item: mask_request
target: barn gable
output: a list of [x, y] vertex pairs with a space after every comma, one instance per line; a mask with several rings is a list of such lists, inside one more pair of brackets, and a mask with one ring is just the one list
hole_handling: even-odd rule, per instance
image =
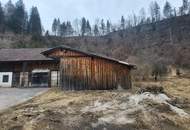
[[56, 58], [65, 57], [82, 57], [86, 56], [86, 55], [80, 52], [78, 52], [66, 49], [67, 48], [56, 48], [51, 50], [50, 48], [50, 52], [49, 50], [47, 54], [47, 52], [43, 52], [43, 54], [44, 54], [48, 57]]

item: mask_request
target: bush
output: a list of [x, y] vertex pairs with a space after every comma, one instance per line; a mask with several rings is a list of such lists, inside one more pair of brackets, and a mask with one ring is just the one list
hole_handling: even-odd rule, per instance
[[161, 77], [167, 74], [168, 70], [167, 72], [167, 66], [161, 63], [155, 63], [154, 65], [153, 63], [152, 70], [152, 75], [154, 78], [156, 82], [158, 79], [158, 77]]

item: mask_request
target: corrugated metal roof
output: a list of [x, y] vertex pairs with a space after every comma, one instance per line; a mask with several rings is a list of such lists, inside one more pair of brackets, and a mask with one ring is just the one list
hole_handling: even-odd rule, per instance
[[48, 58], [42, 54], [41, 53], [47, 50], [50, 50], [47, 48], [31, 48], [29, 49], [0, 49], [0, 62], [16, 61], [42, 61], [46, 60], [48, 61], [53, 59], [49, 58]]
[[68, 46], [63, 45], [61, 46], [60, 46], [47, 50], [41, 53], [45, 55], [48, 54], [53, 51], [57, 49], [63, 49], [72, 51], [84, 54], [85, 55], [92, 57], [95, 57], [111, 61], [119, 64], [127, 66], [132, 68], [136, 68], [136, 65], [128, 63], [128, 62], [121, 61], [114, 58], [112, 58], [98, 54], [94, 53], [87, 52], [83, 51], [73, 48], [72, 48]]

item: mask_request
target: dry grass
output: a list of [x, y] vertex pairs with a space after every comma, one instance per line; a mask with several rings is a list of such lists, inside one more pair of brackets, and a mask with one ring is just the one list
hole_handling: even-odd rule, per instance
[[[190, 116], [188, 113], [190, 109], [185, 109], [189, 107], [185, 101], [180, 99], [177, 100], [173, 99], [173, 96], [183, 98], [189, 98], [189, 94], [188, 96], [190, 80], [183, 78], [178, 79], [174, 77], [157, 83], [153, 82], [141, 82], [135, 83], [134, 89], [129, 91], [97, 91], [65, 92], [58, 89], [54, 89], [27, 102], [11, 108], [8, 110], [0, 114], [0, 130], [61, 130], [90, 129], [101, 130], [105, 128], [110, 130], [121, 129], [140, 130], [144, 129], [151, 130], [190, 130]], [[138, 87], [143, 86], [150, 86], [150, 84], [155, 84], [164, 86], [166, 92], [170, 94], [171, 100], [167, 102], [162, 95], [153, 94], [143, 95], [135, 94]], [[184, 111], [180, 108], [183, 108], [187, 114], [183, 115]]]
[[138, 82], [134, 83], [134, 87], [135, 86], [138, 88], [150, 86], [154, 86], [155, 85], [164, 87], [165, 92], [170, 95], [172, 96], [186, 98], [190, 99], [190, 79], [188, 78], [180, 77], [182, 78], [176, 77], [172, 77], [163, 79], [160, 81], [154, 82], [156, 81], [148, 81]]
[[166, 92], [172, 95], [179, 97], [187, 98], [190, 99], [190, 79], [186, 78], [174, 78], [176, 77], [172, 78], [166, 80], [162, 82], [161, 83], [162, 86], [164, 86]]

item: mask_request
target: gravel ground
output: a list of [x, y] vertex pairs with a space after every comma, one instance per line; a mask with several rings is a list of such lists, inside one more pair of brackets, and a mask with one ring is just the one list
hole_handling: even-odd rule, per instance
[[30, 99], [33, 97], [48, 91], [48, 88], [29, 88], [25, 89], [11, 88], [0, 88], [0, 111], [2, 110], [18, 104]]

